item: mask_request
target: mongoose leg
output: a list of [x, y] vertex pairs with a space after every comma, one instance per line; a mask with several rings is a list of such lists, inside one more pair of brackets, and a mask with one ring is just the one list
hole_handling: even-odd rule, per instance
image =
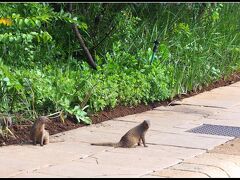
[[140, 137], [138, 144], [138, 146], [141, 146], [141, 139]]
[[37, 141], [35, 136], [33, 139], [33, 145], [37, 145]]
[[48, 131], [45, 131], [44, 140], [43, 144], [44, 142], [44, 146], [45, 145], [49, 143], [49, 135]]
[[141, 137], [144, 147], [148, 147], [145, 142], [145, 135], [142, 135], [142, 139]]
[[45, 145], [44, 144], [44, 136], [42, 135], [40, 145], [41, 146]]

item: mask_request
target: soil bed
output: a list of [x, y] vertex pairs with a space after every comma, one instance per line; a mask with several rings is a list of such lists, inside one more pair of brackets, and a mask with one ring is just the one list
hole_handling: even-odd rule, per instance
[[[209, 85], [204, 87], [196, 92], [191, 91], [186, 94], [174, 97], [172, 100], [167, 100], [159, 102], [149, 103], [148, 105], [140, 104], [134, 107], [124, 106], [118, 106], [113, 109], [102, 111], [90, 116], [93, 124], [95, 124], [115, 118], [147, 111], [159, 106], [165, 106], [169, 105], [173, 101], [178, 100], [196, 95], [205, 91], [208, 91], [215, 88], [229, 85], [234, 83], [240, 80], [240, 72], [233, 74], [226, 79], [223, 78]], [[30, 142], [29, 136], [31, 125], [32, 127], [32, 122], [28, 121], [25, 121], [21, 124], [13, 125], [10, 129], [17, 138], [10, 137], [6, 138], [0, 137], [0, 146], [6, 145], [19, 144]], [[72, 120], [66, 119], [64, 124], [58, 119], [53, 119], [51, 122], [46, 124], [46, 128], [51, 135], [77, 128], [87, 126], [83, 124], [77, 124]]]

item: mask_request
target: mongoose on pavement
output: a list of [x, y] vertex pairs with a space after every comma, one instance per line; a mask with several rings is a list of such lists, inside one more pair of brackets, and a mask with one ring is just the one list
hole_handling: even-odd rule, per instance
[[135, 127], [131, 129], [123, 136], [122, 137], [118, 143], [91, 143], [91, 145], [102, 146], [112, 146], [116, 148], [117, 147], [129, 148], [136, 147], [136, 143], [139, 147], [141, 144], [141, 139], [144, 146], [145, 147], [147, 147], [145, 140], [145, 134], [148, 129], [150, 126], [150, 121], [148, 120], [144, 120], [142, 123]]
[[45, 131], [45, 123], [49, 121], [50, 121], [48, 117], [44, 116], [40, 116], [34, 123], [31, 129], [30, 134], [30, 138], [33, 142], [34, 146], [35, 145], [39, 143], [42, 146], [48, 144], [49, 142], [49, 133], [46, 129]]

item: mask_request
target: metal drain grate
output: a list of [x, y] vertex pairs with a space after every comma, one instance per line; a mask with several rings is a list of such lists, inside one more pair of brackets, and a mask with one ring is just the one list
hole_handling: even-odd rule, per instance
[[186, 131], [187, 132], [197, 133], [204, 134], [218, 135], [222, 136], [239, 137], [240, 137], [240, 127], [228, 126], [216, 125], [208, 124], [204, 124], [202, 125], [197, 127]]

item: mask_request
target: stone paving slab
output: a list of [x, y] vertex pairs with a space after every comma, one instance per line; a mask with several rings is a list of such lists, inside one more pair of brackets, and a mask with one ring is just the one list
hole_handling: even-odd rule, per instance
[[[220, 111], [219, 108], [210, 107], [198, 106], [192, 106], [186, 105], [182, 104], [184, 105], [167, 106], [161, 106], [154, 108], [154, 110], [163, 111], [167, 111], [172, 113], [173, 112], [184, 113], [184, 115], [187, 114], [200, 115], [202, 117], [207, 117], [216, 113], [219, 111]], [[222, 111], [222, 108], [221, 110]]]
[[210, 153], [214, 153], [223, 154], [233, 155], [240, 156], [240, 150], [239, 152], [240, 146], [240, 138], [235, 138], [235, 139], [228, 141], [225, 143], [221, 145], [215, 147], [211, 150], [207, 151]]
[[190, 125], [194, 124], [198, 124], [199, 125], [205, 123], [221, 124], [224, 125], [240, 126], [240, 104], [239, 106], [237, 105], [232, 107], [228, 109], [223, 109], [207, 107], [196, 106], [182, 105], [179, 105], [175, 106], [168, 106], [166, 107], [162, 106], [154, 109], [162, 111], [168, 111], [173, 112], [171, 111], [182, 113], [198, 114], [202, 114], [203, 115], [202, 117], [204, 118], [197, 118], [193, 120], [191, 124], [188, 120], [188, 122], [179, 126], [184, 126], [185, 124], [189, 125], [190, 129], [192, 126]]
[[149, 143], [154, 143], [160, 145], [166, 145], [183, 147], [187, 148], [206, 149], [204, 150], [210, 149], [214, 146], [220, 145], [221, 144], [229, 140], [233, 139], [233, 137], [228, 137], [216, 138], [211, 135], [205, 135], [192, 133], [186, 134], [175, 134], [159, 133], [159, 135], [153, 136], [150, 138], [149, 139]]
[[[238, 94], [238, 90], [240, 90], [236, 87], [230, 86], [223, 86], [225, 87], [221, 87], [213, 89], [209, 91], [204, 92], [204, 93], [208, 92], [206, 93], [215, 94], [221, 94], [223, 96], [230, 96], [228, 97], [233, 96], [237, 96]], [[237, 98], [236, 100], [238, 100]]]
[[[170, 111], [172, 112], [167, 111], [163, 111], [151, 110], [145, 112], [126, 116], [113, 119], [115, 120], [119, 120], [126, 121], [137, 122], [139, 123], [143, 121], [144, 120], [149, 119], [151, 120], [151, 124], [155, 122], [158, 123], [162, 123], [162, 125], [169, 125], [179, 123], [179, 124], [182, 123], [190, 121], [194, 121], [198, 119], [202, 118], [202, 116], [198, 114], [189, 114], [178, 112]], [[153, 125], [152, 127], [154, 127]]]
[[24, 172], [26, 173], [22, 173], [15, 175], [9, 177], [12, 178], [68, 178], [64, 176], [52, 175], [47, 174], [32, 172]]
[[225, 120], [231, 121], [231, 123], [235, 122], [235, 121], [239, 123], [240, 121], [240, 111], [238, 112], [231, 112], [224, 110], [226, 111], [221, 111], [214, 114], [208, 116], [209, 119]]
[[228, 87], [240, 87], [240, 82], [236, 82], [234, 83], [227, 86]]
[[103, 164], [101, 165], [97, 164], [96, 159], [92, 158], [89, 158], [81, 160], [77, 161], [74, 161], [70, 163], [65, 163], [60, 165], [54, 166], [47, 168], [43, 168], [36, 171], [38, 172], [51, 175], [58, 175], [68, 177], [137, 177], [145, 171], [143, 168], [138, 168], [132, 167], [129, 169], [128, 167], [124, 167], [124, 165], [119, 166], [115, 166], [110, 164]]
[[[184, 162], [186, 162], [194, 164], [201, 164], [203, 165], [216, 167], [219, 169], [220, 169], [228, 175], [226, 176], [233, 177], [240, 177], [240, 156], [231, 155], [215, 153], [205, 153], [200, 155], [195, 157], [196, 158], [189, 159]], [[216, 175], [214, 175], [210, 177], [216, 177]]]
[[152, 176], [168, 178], [208, 178], [209, 176], [203, 173], [194, 171], [195, 172], [187, 170], [173, 169], [172, 169], [167, 168], [163, 170], [158, 172], [155, 172], [151, 174]]
[[240, 96], [234, 95], [231, 94], [232, 89], [234, 89], [235, 88], [227, 89], [228, 88], [224, 89], [226, 92], [217, 93], [210, 91], [198, 94], [198, 95], [183, 99], [180, 101], [176, 101], [172, 104], [190, 105], [205, 106], [212, 107], [216, 107], [224, 109], [229, 108], [239, 103], [240, 99]]
[[231, 126], [240, 127], [240, 122], [235, 120], [227, 120], [221, 119], [223, 120], [219, 119], [208, 119], [208, 121], [203, 120], [205, 121], [201, 121], [206, 124], [218, 125], [227, 126]]
[[[156, 157], [160, 155], [161, 155], [160, 157], [164, 159], [166, 157], [173, 157], [173, 158], [182, 160], [185, 159], [192, 157], [193, 157], [197, 154], [201, 154], [205, 152], [205, 151], [200, 149], [196, 149], [177, 147], [168, 146], [156, 145], [148, 145], [148, 148], [144, 149], [140, 148], [135, 148], [130, 151], [127, 150], [129, 149], [118, 149], [118, 148], [108, 151], [112, 151], [124, 154], [127, 153], [131, 154], [135, 154], [138, 156], [140, 155], [145, 158], [148, 158], [148, 156], [155, 155]], [[148, 149], [150, 150], [147, 150]], [[146, 152], [148, 153], [145, 153]]]
[[33, 170], [54, 164], [58, 164], [64, 162], [71, 161], [71, 159], [75, 159], [84, 155], [79, 154], [77, 154], [66, 152], [60, 152], [56, 149], [52, 150], [47, 147], [48, 146], [41, 147], [39, 146], [33, 149], [26, 146], [16, 146], [14, 154], [6, 153], [1, 154], [0, 159], [1, 162], [6, 162], [4, 163], [0, 163], [0, 177], [6, 177], [26, 171], [33, 171]]
[[[133, 115], [117, 118], [114, 120], [125, 121], [137, 122], [139, 123], [145, 119], [151, 117], [151, 129], [154, 130], [158, 130], [164, 132], [183, 132], [189, 129], [199, 126], [204, 123], [207, 124], [211, 123], [216, 124], [228, 125], [232, 124], [234, 126], [239, 126], [240, 124], [240, 112], [230, 112], [226, 110], [221, 110], [217, 109], [213, 110], [213, 108], [190, 106], [191, 108], [176, 108], [181, 106], [169, 106], [170, 111], [168, 111], [157, 109], [161, 111], [160, 112], [156, 111], [150, 111]], [[196, 111], [200, 112], [195, 114], [193, 113], [186, 113], [186, 111], [190, 112], [194, 112], [194, 110], [189, 110], [195, 108], [196, 107], [195, 113]], [[182, 112], [178, 112], [179, 110], [180, 109], [184, 109], [186, 110]], [[165, 109], [169, 107], [165, 107], [161, 109]], [[200, 114], [204, 114], [203, 116]], [[179, 129], [182, 128], [182, 130]]]
[[[4, 178], [9, 177], [12, 175], [15, 175], [23, 172], [23, 170], [18, 168], [11, 167], [9, 168], [4, 168], [6, 167], [0, 169], [0, 178]], [[13, 162], [7, 162], [10, 163], [15, 163]]]
[[[169, 168], [171, 170], [178, 170], [191, 172], [201, 174], [206, 176], [210, 178], [210, 177], [221, 178], [225, 178], [229, 177], [223, 170], [215, 166], [208, 165], [202, 164], [198, 164], [186, 163], [185, 162], [175, 165], [174, 166]], [[182, 174], [183, 176], [181, 177], [186, 177], [186, 175]]]
[[240, 87], [240, 86], [237, 86], [235, 83], [235, 86], [229, 86], [221, 87], [214, 89], [210, 91], [209, 92], [213, 94], [213, 93], [216, 94], [222, 94], [224, 96], [236, 96], [237, 99], [235, 100], [239, 100], [238, 97], [239, 93], [239, 89], [238, 87]]
[[96, 153], [105, 151], [109, 147], [99, 146], [92, 146], [88, 143], [79, 142], [71, 141], [66, 141], [62, 143], [59, 143], [49, 144], [49, 148], [48, 146], [49, 151], [55, 151], [55, 150], [62, 153], [63, 155], [67, 152], [72, 154], [76, 154], [73, 156], [72, 156], [71, 160], [84, 157], [89, 156]]
[[137, 114], [123, 117], [120, 117], [113, 120], [122, 121], [135, 122], [139, 123], [146, 119], [150, 119], [151, 125], [150, 130], [171, 133], [182, 132], [188, 129], [188, 128], [192, 128], [197, 126], [201, 124], [199, 121], [202, 117], [201, 115], [187, 114], [182, 113], [178, 112], [157, 111], [156, 111], [154, 109], [153, 111], [149, 111], [142, 113]]
[[8, 177], [13, 175], [18, 174], [27, 170], [33, 171], [36, 168], [44, 167], [45, 165], [45, 163], [41, 164], [37, 162], [35, 162], [28, 160], [20, 160], [13, 157], [9, 158], [11, 157], [5, 158], [6, 157], [1, 157], [0, 160], [1, 160], [1, 164], [0, 177]]
[[231, 87], [233, 86], [236, 87], [240, 87], [240, 82], [236, 82], [228, 86], [228, 87], [232, 86]]
[[[190, 162], [195, 163], [193, 162], [199, 163], [204, 162], [202, 163], [211, 164], [209, 165], [213, 164], [217, 165], [218, 163], [220, 164], [227, 165], [227, 163], [232, 163], [236, 165], [236, 167], [240, 168], [240, 156], [238, 155], [225, 154], [219, 153], [212, 151], [214, 152], [209, 152], [202, 154], [199, 155], [191, 159], [187, 159], [186, 162]], [[227, 161], [227, 162], [225, 161], [226, 159]], [[219, 160], [221, 161], [218, 161]], [[230, 170], [230, 167], [229, 168]], [[240, 171], [239, 172], [240, 174]]]
[[175, 165], [153, 173], [150, 173], [150, 175], [155, 175], [163, 177], [176, 177], [180, 178], [189, 177], [214, 177], [214, 178], [218, 177], [222, 178], [231, 177], [235, 178], [240, 177], [240, 156], [226, 154], [216, 153], [214, 151], [209, 151], [208, 153], [204, 153], [189, 159], [187, 159], [182, 162]]
[[167, 177], [163, 177], [154, 175], [144, 175], [139, 178], [165, 178]]
[[[122, 132], [118, 131], [113, 132], [110, 128], [105, 128], [106, 130], [110, 130], [108, 132], [104, 131], [98, 131], [98, 129], [90, 127], [88, 128], [90, 129], [75, 129], [67, 132], [63, 135], [64, 134], [58, 134], [59, 138], [62, 138], [65, 142], [86, 143], [94, 142], [99, 141], [104, 141], [108, 140], [111, 141], [115, 141], [116, 139], [120, 140], [119, 139], [122, 134]], [[104, 127], [102, 128], [104, 129]]]
[[226, 110], [229, 112], [240, 112], [240, 103], [238, 104], [237, 104], [233, 106], [229, 109]]
[[[99, 153], [90, 157], [94, 158], [96, 160], [98, 165], [101, 166], [113, 166], [120, 167], [122, 166], [130, 170], [132, 168], [142, 169], [143, 175], [146, 171], [150, 172], [157, 169], [161, 169], [169, 166], [169, 164], [173, 164], [174, 163], [182, 161], [180, 160], [182, 159], [178, 158], [179, 154], [178, 155], [174, 155], [171, 157], [165, 155], [170, 154], [168, 153], [162, 153], [162, 156], [159, 156], [159, 152], [163, 152], [161, 151], [154, 151], [143, 149], [145, 147], [135, 148], [139, 151], [130, 150], [128, 153], [126, 150], [124, 154], [121, 150], [119, 151], [107, 151], [104, 153]], [[79, 160], [79, 162], [85, 161], [85, 160], [88, 161], [88, 159], [84, 159], [84, 160]], [[152, 148], [147, 148], [150, 149]]]

